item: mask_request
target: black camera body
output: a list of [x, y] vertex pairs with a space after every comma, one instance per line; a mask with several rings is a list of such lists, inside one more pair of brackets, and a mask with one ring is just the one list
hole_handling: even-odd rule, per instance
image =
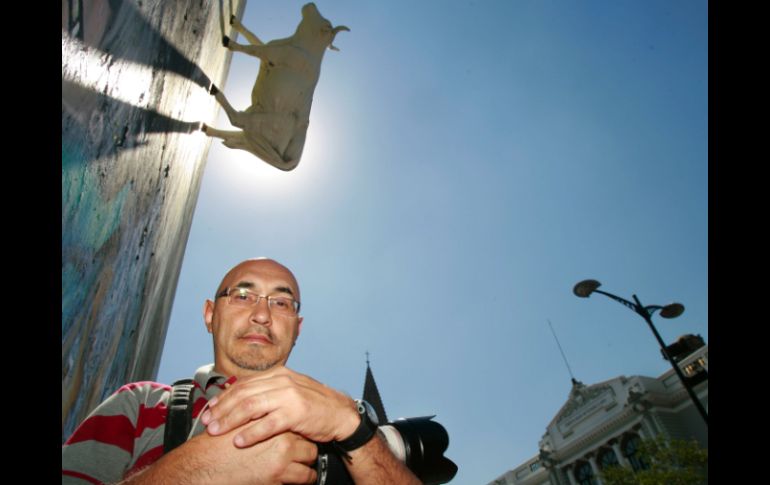
[[[455, 463], [443, 456], [449, 442], [448, 434], [442, 425], [432, 420], [433, 416], [404, 418], [378, 426], [378, 433], [384, 438], [392, 452], [400, 460], [426, 485], [435, 485], [447, 483], [454, 477], [458, 469]], [[330, 443], [319, 443], [316, 467], [318, 475], [316, 485], [355, 485], [345, 466], [344, 459]]]

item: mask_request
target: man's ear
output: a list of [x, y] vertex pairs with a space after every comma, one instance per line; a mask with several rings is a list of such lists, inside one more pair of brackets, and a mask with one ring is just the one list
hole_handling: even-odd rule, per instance
[[214, 309], [214, 302], [207, 299], [204, 304], [203, 313], [204, 319], [208, 332], [212, 334], [212, 324]]
[[303, 321], [303, 317], [298, 317], [297, 332], [297, 334], [295, 338], [295, 343], [296, 341], [296, 340], [299, 336], [301, 331]]

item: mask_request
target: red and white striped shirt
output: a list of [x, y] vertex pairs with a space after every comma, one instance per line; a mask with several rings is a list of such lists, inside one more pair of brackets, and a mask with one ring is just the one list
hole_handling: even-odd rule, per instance
[[[62, 483], [80, 484], [84, 483], [99, 484], [116, 482], [153, 463], [163, 455], [163, 443], [168, 400], [171, 393], [171, 386], [147, 381], [128, 384], [122, 387], [97, 407], [80, 425], [62, 447]], [[190, 437], [200, 434], [205, 428], [197, 419], [207, 402], [223, 390], [227, 377], [213, 371], [213, 363], [197, 369], [194, 377], [193, 404], [193, 424]]]

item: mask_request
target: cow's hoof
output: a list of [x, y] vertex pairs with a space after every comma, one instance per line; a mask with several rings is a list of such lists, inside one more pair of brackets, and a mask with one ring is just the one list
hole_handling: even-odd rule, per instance
[[209, 89], [209, 93], [212, 95], [216, 95], [219, 91], [215, 84], [212, 83], [212, 84]]
[[228, 47], [229, 45], [230, 40], [228, 36], [223, 36], [222, 42], [224, 47]]
[[230, 25], [233, 25], [236, 19], [237, 18], [233, 15], [231, 15], [230, 20]]
[[203, 133], [207, 133], [207, 129], [208, 129], [207, 125], [205, 123], [201, 122], [199, 128], [199, 130], [203, 132]]

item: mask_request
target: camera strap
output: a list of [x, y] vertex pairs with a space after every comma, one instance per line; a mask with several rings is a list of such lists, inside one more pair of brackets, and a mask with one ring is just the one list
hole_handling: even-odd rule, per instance
[[176, 381], [172, 386], [171, 394], [167, 406], [167, 414], [164, 435], [164, 443], [163, 454], [167, 453], [183, 443], [187, 440], [190, 431], [192, 420], [192, 413], [191, 398], [194, 387], [194, 380], [189, 378]]

